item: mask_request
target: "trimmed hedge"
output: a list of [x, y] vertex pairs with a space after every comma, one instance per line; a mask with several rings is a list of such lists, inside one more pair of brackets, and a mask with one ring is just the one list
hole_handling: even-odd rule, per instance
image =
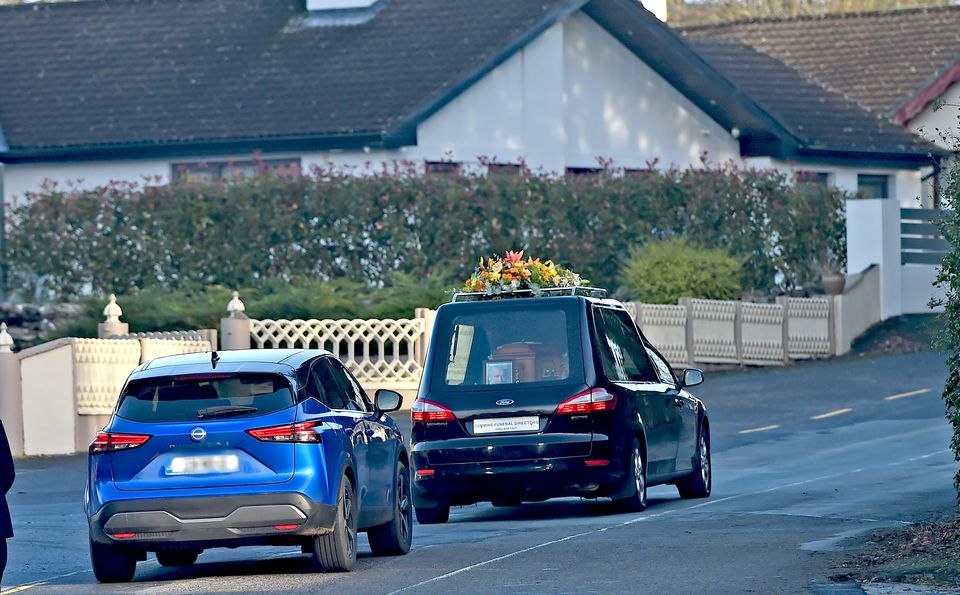
[[676, 304], [680, 297], [694, 297], [706, 299], [727, 300], [735, 299], [742, 288], [739, 281], [741, 262], [719, 249], [697, 248], [678, 238], [649, 242], [644, 246], [633, 251], [624, 268], [623, 283], [633, 299], [652, 304]]
[[465, 279], [480, 255], [520, 249], [570, 267], [599, 285], [613, 288], [629, 249], [653, 239], [680, 236], [697, 246], [722, 249], [743, 260], [740, 283], [747, 289], [788, 289], [816, 282], [816, 255], [830, 248], [843, 255], [843, 195], [837, 190], [814, 184], [791, 185], [786, 176], [772, 171], [745, 170], [727, 166], [623, 175], [610, 171], [588, 176], [556, 178], [524, 171], [518, 175], [416, 175], [412, 164], [392, 164], [375, 175], [359, 176], [334, 168], [316, 168], [307, 175], [264, 175], [216, 184], [180, 183], [146, 188], [122, 182], [88, 191], [51, 184], [41, 193], [30, 195], [12, 214], [8, 239], [11, 281], [27, 298], [35, 290], [54, 298], [152, 288], [178, 289], [200, 284], [260, 289], [278, 283], [300, 286], [315, 281], [343, 280], [378, 287], [397, 271], [421, 280], [441, 265]]

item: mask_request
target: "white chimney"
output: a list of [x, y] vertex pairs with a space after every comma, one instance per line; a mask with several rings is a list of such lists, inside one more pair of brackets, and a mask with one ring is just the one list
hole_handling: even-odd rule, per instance
[[667, 22], [667, 0], [640, 0], [643, 7], [654, 14], [660, 21]]
[[307, 7], [308, 11], [323, 11], [332, 10], [359, 9], [369, 8], [379, 0], [307, 0]]

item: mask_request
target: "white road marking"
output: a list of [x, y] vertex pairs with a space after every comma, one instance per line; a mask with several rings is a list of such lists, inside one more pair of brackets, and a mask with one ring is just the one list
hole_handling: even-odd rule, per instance
[[885, 397], [884, 400], [891, 401], [910, 397], [928, 393], [932, 391], [931, 387], [903, 393], [901, 393]]
[[820, 420], [829, 418], [851, 412], [853, 408], [844, 408], [840, 409], [817, 415], [810, 417], [811, 420]]
[[81, 570], [42, 579], [32, 582], [20, 585], [0, 591], [0, 595], [9, 595], [15, 593], [22, 592], [38, 586], [46, 585], [48, 582], [88, 572], [92, 572], [92, 570]]
[[[668, 510], [657, 513], [640, 516], [617, 524], [575, 534], [531, 546], [461, 568], [391, 592], [387, 595], [393, 595], [461, 574], [477, 568], [520, 555], [534, 550], [586, 536], [605, 532], [611, 529], [625, 526], [678, 512], [683, 512], [732, 500], [739, 499], [760, 494], [765, 494], [789, 488], [864, 472], [864, 467], [851, 470], [825, 475], [772, 487], [764, 490], [738, 494], [685, 507]], [[910, 458], [871, 468], [872, 469], [909, 462]], [[938, 451], [921, 456], [925, 457], [932, 456], [945, 451]]]
[[768, 431], [778, 429], [781, 427], [779, 424], [774, 424], [755, 428], [742, 430], [737, 433], [741, 434], [748, 434], [752, 433]]

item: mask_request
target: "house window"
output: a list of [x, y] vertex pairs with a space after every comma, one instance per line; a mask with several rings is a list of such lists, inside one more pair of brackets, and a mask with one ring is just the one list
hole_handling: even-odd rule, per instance
[[797, 183], [819, 184], [824, 186], [828, 186], [828, 172], [804, 171], [795, 171], [795, 179]]
[[425, 173], [432, 175], [453, 175], [458, 173], [460, 169], [460, 163], [448, 161], [442, 161], [438, 162], [432, 161], [425, 161]]
[[572, 176], [585, 176], [597, 174], [604, 170], [600, 168], [586, 167], [566, 167], [566, 174]]
[[520, 166], [516, 164], [511, 164], [491, 163], [487, 165], [488, 175], [519, 175], [521, 170]]
[[186, 181], [198, 183], [212, 183], [219, 180], [231, 180], [247, 178], [259, 173], [295, 173], [300, 171], [301, 162], [299, 158], [280, 159], [213, 161], [176, 163], [172, 164], [172, 180], [177, 181]]
[[889, 198], [889, 176], [883, 175], [876, 175], [860, 174], [858, 177], [858, 185], [857, 196], [860, 198]]

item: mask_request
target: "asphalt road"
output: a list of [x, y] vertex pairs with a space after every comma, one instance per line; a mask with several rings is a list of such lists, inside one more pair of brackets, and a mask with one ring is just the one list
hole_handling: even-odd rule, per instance
[[363, 538], [357, 568], [349, 574], [313, 574], [297, 548], [255, 548], [207, 551], [190, 569], [164, 569], [152, 558], [140, 564], [133, 584], [96, 585], [88, 562], [86, 528], [81, 505], [85, 466], [84, 456], [18, 460], [18, 478], [10, 497], [16, 530], [2, 593], [196, 593], [200, 592], [509, 593], [745, 593], [860, 592], [857, 588], [829, 586], [825, 580], [835, 559], [851, 538], [872, 530], [936, 516], [955, 508], [952, 480], [957, 465], [948, 449], [950, 433], [939, 394], [946, 374], [941, 355], [924, 353], [806, 363], [786, 368], [714, 374], [695, 392], [709, 404], [714, 442], [714, 493], [710, 499], [681, 501], [673, 487], [651, 488], [649, 509], [637, 514], [614, 514], [607, 503], [564, 499], [504, 509], [483, 505], [453, 509], [448, 525], [415, 526], [414, 548], [406, 557], [373, 558]]

